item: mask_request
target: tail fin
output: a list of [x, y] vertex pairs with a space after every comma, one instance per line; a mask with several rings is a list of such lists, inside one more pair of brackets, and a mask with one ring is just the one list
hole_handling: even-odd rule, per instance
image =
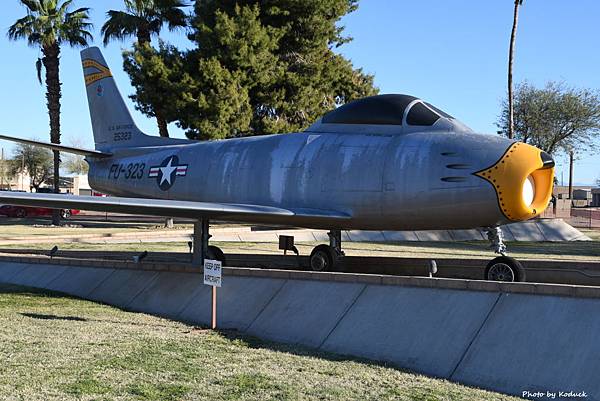
[[182, 140], [163, 138], [145, 135], [138, 129], [119, 91], [109, 68], [99, 48], [92, 47], [86, 49], [81, 52], [88, 101], [96, 149], [108, 152], [116, 148], [165, 145], [187, 142]]

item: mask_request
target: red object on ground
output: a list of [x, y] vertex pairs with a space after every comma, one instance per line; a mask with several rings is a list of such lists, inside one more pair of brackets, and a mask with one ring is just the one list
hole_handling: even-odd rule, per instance
[[[48, 208], [36, 207], [29, 207], [9, 205], [2, 205], [0, 208], [0, 215], [4, 215], [8, 217], [16, 217], [20, 218], [38, 216], [52, 216], [53, 209]], [[73, 215], [79, 214], [81, 211], [74, 209], [60, 209], [62, 218], [67, 218]]]

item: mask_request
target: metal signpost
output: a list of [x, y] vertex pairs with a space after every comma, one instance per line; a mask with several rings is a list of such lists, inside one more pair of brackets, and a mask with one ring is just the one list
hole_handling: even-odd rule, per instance
[[217, 287], [221, 287], [222, 283], [222, 262], [215, 260], [204, 259], [204, 284], [212, 286], [212, 322], [211, 327], [213, 330], [217, 328], [216, 319], [216, 303]]

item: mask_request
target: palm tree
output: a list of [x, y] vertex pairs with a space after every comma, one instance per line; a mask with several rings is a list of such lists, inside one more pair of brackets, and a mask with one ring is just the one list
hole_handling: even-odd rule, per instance
[[[111, 10], [107, 12], [108, 19], [102, 28], [103, 41], [105, 46], [113, 39], [120, 40], [130, 37], [135, 36], [139, 45], [150, 45], [152, 35], [158, 35], [165, 24], [171, 30], [186, 26], [187, 18], [182, 8], [188, 5], [182, 1], [178, 0], [124, 0], [126, 11]], [[154, 113], [156, 117], [160, 136], [165, 137], [169, 136], [167, 124], [159, 105], [153, 105]]]
[[[45, 69], [45, 78], [47, 105], [50, 123], [50, 138], [52, 143], [60, 144], [60, 112], [61, 86], [59, 74], [60, 47], [65, 44], [74, 47], [87, 45], [92, 36], [89, 30], [93, 25], [89, 22], [89, 8], [80, 8], [70, 11], [74, 0], [18, 0], [27, 8], [27, 15], [14, 23], [8, 30], [8, 38], [17, 41], [25, 38], [30, 46], [40, 48], [43, 58], [37, 60], [36, 64], [38, 79], [42, 84], [42, 65]], [[59, 193], [59, 168], [60, 160], [58, 151], [54, 151], [54, 174], [53, 181], [55, 193]], [[60, 216], [57, 210], [53, 215], [53, 224], [60, 225]]]
[[514, 136], [514, 124], [513, 101], [513, 80], [512, 73], [513, 67], [514, 51], [516, 36], [518, 22], [518, 18], [519, 8], [522, 4], [524, 0], [514, 0], [514, 9], [513, 24], [511, 34], [509, 53], [508, 78], [508, 98], [509, 120], [509, 125], [508, 136], [511, 140]]

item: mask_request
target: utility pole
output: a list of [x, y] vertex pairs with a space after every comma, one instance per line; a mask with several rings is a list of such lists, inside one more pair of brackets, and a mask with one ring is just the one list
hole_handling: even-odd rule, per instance
[[4, 148], [1, 148], [1, 159], [0, 166], [1, 164], [0, 171], [0, 189], [4, 190], [4, 178], [6, 174], [5, 168], [4, 153]]
[[573, 198], [573, 172], [574, 156], [574, 152], [571, 150], [569, 153], [569, 199], [572, 200]]
[[22, 154], [22, 163], [20, 176], [21, 180], [21, 191], [24, 191], [24, 171], [25, 165], [24, 154]]
[[514, 137], [514, 112], [513, 85], [513, 64], [515, 45], [517, 28], [518, 22], [519, 8], [522, 4], [524, 0], [514, 0], [514, 7], [513, 24], [511, 34], [509, 52], [508, 75], [508, 101], [509, 117], [508, 138], [511, 139]]

